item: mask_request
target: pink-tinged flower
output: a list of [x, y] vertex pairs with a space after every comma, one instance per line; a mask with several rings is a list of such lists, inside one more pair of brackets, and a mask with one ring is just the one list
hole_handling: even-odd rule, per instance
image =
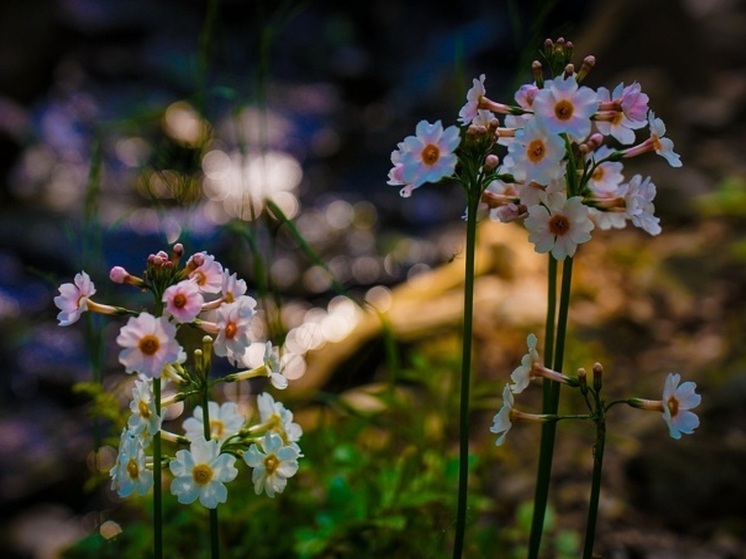
[[651, 135], [650, 139], [653, 145], [654, 151], [665, 159], [671, 167], [682, 167], [679, 155], [673, 151], [674, 144], [672, 140], [664, 137], [666, 130], [665, 125], [661, 118], [656, 118], [654, 112], [651, 110], [648, 115], [648, 121]]
[[156, 411], [155, 402], [152, 391], [151, 381], [143, 379], [136, 380], [132, 391], [133, 399], [129, 406], [132, 413], [128, 421], [128, 427], [130, 431], [136, 434], [145, 433], [150, 436], [155, 435], [161, 428], [162, 419]]
[[599, 105], [598, 95], [590, 88], [579, 85], [573, 76], [568, 76], [546, 81], [543, 88], [536, 95], [533, 102], [534, 118], [542, 120], [547, 131], [551, 134], [565, 133], [574, 140], [580, 140], [588, 136], [591, 130], [591, 117], [596, 111]]
[[[610, 135], [624, 145], [634, 144], [635, 138], [634, 130], [644, 127], [647, 122], [645, 118], [641, 120], [631, 120], [624, 111], [620, 103], [618, 109], [602, 111], [596, 114], [595, 121], [596, 126], [599, 132], [606, 136]], [[608, 106], [612, 105], [612, 95], [605, 87], [599, 87], [598, 94], [602, 106]], [[622, 83], [613, 92], [614, 99], [622, 95]]]
[[96, 293], [95, 287], [89, 276], [84, 270], [74, 276], [74, 283], [64, 283], [58, 288], [60, 295], [54, 297], [54, 303], [60, 310], [57, 316], [60, 326], [68, 326], [78, 321], [82, 313], [88, 310], [88, 302], [90, 297]]
[[626, 213], [634, 225], [644, 230], [651, 235], [657, 235], [661, 232], [660, 219], [654, 215], [655, 208], [653, 203], [656, 193], [656, 188], [648, 176], [643, 180], [641, 175], [635, 175], [630, 181], [627, 186], [627, 190], [625, 194], [626, 208]]
[[236, 460], [234, 456], [220, 452], [219, 443], [214, 440], [206, 441], [202, 438], [193, 440], [190, 446], [190, 450], [180, 450], [176, 452], [176, 457], [168, 466], [175, 477], [170, 486], [171, 493], [176, 496], [178, 501], [183, 504], [189, 504], [198, 499], [203, 506], [213, 509], [219, 504], [227, 502], [227, 490], [224, 484], [233, 480], [237, 476], [238, 472], [234, 465]]
[[168, 287], [163, 293], [162, 302], [165, 303], [165, 309], [166, 313], [174, 318], [177, 322], [184, 323], [189, 323], [194, 321], [201, 311], [204, 302], [204, 298], [197, 284], [191, 280], [184, 280], [176, 284]]
[[126, 325], [122, 327], [116, 340], [117, 344], [123, 348], [119, 355], [119, 362], [124, 366], [127, 373], [135, 372], [150, 378], [159, 378], [165, 366], [169, 364], [182, 361], [185, 357], [183, 350], [176, 340], [176, 326], [163, 317], [157, 318], [146, 312], [142, 312], [138, 317], [130, 317]]
[[460, 142], [459, 128], [455, 126], [450, 126], [444, 130], [440, 120], [432, 124], [423, 120], [416, 126], [416, 135], [405, 138], [401, 152], [402, 176], [404, 184], [412, 184], [415, 188], [427, 182], [433, 183], [453, 174], [457, 163], [457, 158], [454, 152]]
[[488, 212], [489, 217], [492, 221], [511, 222], [525, 216], [526, 208], [520, 204], [518, 190], [514, 184], [497, 180], [493, 180], [485, 189], [481, 196], [480, 205], [485, 206]]
[[532, 110], [534, 101], [537, 94], [540, 90], [535, 84], [523, 84], [516, 92], [514, 97], [518, 105], [525, 110]]
[[696, 388], [696, 383], [689, 381], [679, 385], [681, 378], [679, 374], [669, 373], [666, 379], [662, 395], [663, 409], [663, 418], [669, 428], [670, 436], [675, 439], [681, 438], [681, 434], [692, 434], [699, 425], [699, 417], [690, 410], [698, 406], [701, 401], [701, 396], [695, 392]]
[[549, 134], [538, 119], [530, 119], [522, 130], [517, 130], [513, 141], [508, 144], [508, 155], [505, 157], [503, 171], [512, 173], [516, 180], [526, 183], [533, 181], [541, 185], [548, 185], [552, 180], [560, 178], [564, 173], [564, 164], [562, 160], [565, 154], [565, 146], [562, 138], [555, 134]]
[[403, 186], [400, 190], [400, 197], [407, 198], [411, 196], [413, 190], [417, 188], [415, 185], [406, 183], [403, 176], [403, 164], [401, 161], [401, 151], [405, 143], [401, 142], [397, 146], [396, 150], [392, 151], [391, 156], [391, 161], [393, 166], [389, 171], [387, 184], [394, 186]]
[[590, 231], [595, 227], [589, 217], [588, 207], [583, 205], [581, 197], [577, 196], [567, 199], [563, 193], [554, 193], [548, 197], [547, 205], [537, 205], [529, 207], [525, 224], [530, 233], [529, 240], [535, 244], [536, 251], [540, 253], [550, 252], [558, 260], [563, 260], [568, 256], [573, 257], [578, 245], [591, 239]]
[[202, 252], [192, 256], [187, 263], [187, 267], [190, 271], [188, 277], [197, 284], [200, 290], [204, 293], [220, 293], [223, 282], [223, 270], [221, 265], [212, 255]]
[[[216, 402], [208, 401], [208, 410], [211, 439], [216, 440], [221, 444], [230, 437], [238, 433], [245, 423], [245, 417], [239, 412], [235, 403], [231, 402], [226, 402], [220, 405]], [[200, 406], [196, 406], [193, 412], [193, 416], [185, 420], [183, 424], [186, 437], [191, 440], [204, 439], [204, 421], [203, 408]]]
[[143, 439], [136, 433], [126, 428], [122, 432], [117, 458], [113, 467], [110, 471], [110, 476], [112, 480], [111, 489], [116, 490], [120, 497], [127, 497], [135, 493], [143, 495], [149, 491], [153, 484], [153, 473], [147, 469], [143, 445]]
[[485, 78], [485, 74], [481, 74], [478, 79], [473, 79], [473, 86], [466, 93], [467, 103], [460, 109], [458, 121], [464, 126], [468, 126], [477, 117], [480, 106], [480, 100], [487, 93], [484, 84]]
[[613, 94], [614, 99], [619, 99], [623, 112], [628, 119], [633, 122], [645, 122], [648, 112], [648, 105], [649, 97], [641, 91], [641, 87], [639, 83], [635, 82], [624, 88], [623, 83], [616, 87]]
[[298, 460], [301, 455], [297, 445], [285, 445], [280, 437], [275, 434], [268, 433], [259, 441], [259, 445], [253, 443], [244, 454], [244, 460], [249, 467], [253, 468], [252, 477], [256, 494], [260, 495], [263, 490], [271, 499], [277, 494], [283, 492], [287, 484], [287, 479], [295, 475], [299, 468]]
[[231, 273], [228, 269], [224, 269], [221, 291], [223, 302], [229, 303], [233, 302], [237, 299], [245, 294], [247, 290], [247, 285], [244, 279], [238, 279], [238, 278], [236, 273]]
[[214, 350], [216, 355], [226, 357], [233, 364], [241, 361], [246, 350], [251, 343], [250, 334], [251, 322], [255, 314], [256, 300], [249, 296], [243, 295], [232, 303], [225, 304], [217, 309], [217, 316], [215, 324], [217, 331], [217, 336], [214, 343]]

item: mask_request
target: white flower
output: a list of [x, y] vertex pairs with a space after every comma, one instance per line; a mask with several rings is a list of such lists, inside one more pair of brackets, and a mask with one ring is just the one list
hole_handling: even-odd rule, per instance
[[242, 359], [247, 347], [251, 344], [250, 333], [251, 322], [255, 313], [256, 302], [252, 297], [243, 295], [231, 303], [224, 304], [218, 308], [216, 322], [218, 333], [214, 343], [214, 350], [216, 355], [226, 357], [233, 364]]
[[192, 256], [187, 263], [187, 269], [191, 270], [188, 275], [191, 280], [195, 282], [203, 293], [220, 293], [223, 283], [223, 270], [221, 264], [215, 260], [214, 256], [204, 252], [200, 252]]
[[177, 451], [175, 460], [170, 462], [169, 467], [175, 477], [171, 484], [170, 492], [183, 504], [189, 504], [198, 499], [203, 506], [213, 509], [220, 503], [227, 502], [227, 490], [224, 484], [233, 480], [237, 476], [238, 472], [234, 465], [236, 458], [228, 454], [220, 454], [219, 444], [216, 440], [206, 441], [202, 438], [192, 440], [189, 450], [181, 450]]
[[654, 112], [651, 110], [648, 115], [648, 121], [651, 135], [650, 139], [652, 142], [655, 152], [666, 160], [671, 167], [682, 167], [679, 155], [673, 151], [674, 144], [672, 140], [664, 137], [667, 129], [661, 118], [656, 118]]
[[542, 185], [547, 185], [553, 180], [561, 177], [564, 172], [564, 164], [562, 160], [565, 154], [565, 146], [562, 138], [555, 134], [549, 134], [545, 129], [539, 119], [534, 118], [528, 121], [523, 129], [516, 131], [515, 137], [508, 145], [508, 154], [505, 159], [505, 172], [512, 172], [516, 180], [526, 183], [533, 181]]
[[511, 374], [511, 379], [513, 383], [510, 390], [515, 394], [521, 393], [529, 384], [532, 377], [531, 374], [535, 363], [539, 360], [539, 355], [536, 349], [537, 337], [532, 333], [527, 336], [528, 351], [523, 357], [521, 361], [521, 365], [515, 369]]
[[117, 459], [109, 474], [112, 479], [111, 489], [117, 491], [120, 497], [127, 497], [136, 492], [140, 495], [147, 493], [153, 484], [153, 473], [147, 469], [142, 438], [136, 433], [126, 428], [122, 432]]
[[146, 433], [151, 436], [156, 434], [161, 429], [161, 417], [157, 414], [150, 381], [146, 379], [136, 379], [132, 392], [134, 398], [130, 404], [130, 410], [133, 412], [128, 421], [128, 426], [131, 431], [137, 434]]
[[641, 228], [651, 235], [657, 235], [661, 232], [661, 228], [659, 224], [660, 219], [654, 215], [655, 208], [653, 202], [656, 195], [656, 188], [648, 176], [643, 180], [641, 175], [636, 175], [630, 180], [625, 194], [626, 208], [626, 213], [629, 217], [634, 225]]
[[260, 495], [263, 490], [271, 499], [277, 494], [283, 492], [287, 484], [287, 479], [293, 476], [299, 470], [298, 459], [300, 455], [298, 446], [285, 445], [279, 435], [268, 433], [259, 441], [260, 445], [252, 444], [244, 454], [244, 459], [248, 466], [252, 468], [252, 480], [256, 494]]
[[174, 318], [177, 322], [184, 323], [189, 323], [193, 321], [201, 311], [204, 300], [202, 293], [196, 283], [191, 280], [184, 280], [176, 284], [170, 286], [163, 292], [162, 302], [165, 303], [165, 312]]
[[567, 199], [563, 193], [554, 193], [548, 197], [547, 205], [536, 205], [528, 208], [528, 216], [525, 221], [525, 225], [530, 232], [529, 240], [535, 244], [537, 252], [542, 253], [550, 252], [558, 260], [563, 260], [568, 256], [573, 257], [578, 245], [591, 239], [590, 231], [595, 227], [590, 219], [588, 209], [582, 202], [582, 198], [578, 196]]
[[86, 311], [88, 299], [96, 293], [95, 287], [89, 276], [84, 270], [74, 276], [74, 283], [64, 283], [58, 288], [60, 295], [54, 297], [54, 303], [60, 310], [57, 316], [60, 326], [68, 326], [78, 321], [82, 313]]
[[458, 121], [464, 126], [471, 124], [473, 120], [478, 116], [480, 99], [487, 93], [484, 84], [485, 78], [485, 74], [481, 74], [478, 79], [473, 79], [473, 86], [466, 93], [467, 103], [460, 109]]
[[507, 383], [503, 390], [502, 396], [503, 400], [503, 405], [493, 419], [493, 424], [490, 429], [491, 432], [499, 435], [495, 444], [498, 446], [502, 445], [508, 432], [512, 426], [512, 421], [511, 414], [514, 404], [514, 398], [509, 385]]
[[223, 273], [221, 292], [223, 301], [227, 303], [233, 302], [245, 294], [247, 290], [247, 283], [242, 279], [238, 279], [236, 273], [232, 273], [226, 268]]
[[272, 341], [266, 341], [265, 350], [263, 358], [263, 364], [270, 381], [275, 388], [279, 390], [284, 390], [288, 385], [288, 381], [281, 369], [278, 349], [273, 348]]
[[574, 140], [581, 140], [589, 135], [591, 128], [591, 117], [596, 111], [599, 105], [598, 95], [590, 88], [583, 86], [579, 87], [574, 75], [547, 80], [544, 84], [544, 88], [537, 92], [533, 101], [534, 119], [540, 119], [549, 134], [556, 134], [565, 133]]
[[416, 129], [416, 135], [408, 137], [404, 139], [400, 157], [402, 166], [401, 175], [403, 182], [417, 187], [427, 182], [434, 183], [453, 174], [457, 162], [457, 158], [454, 152], [460, 142], [459, 129], [455, 126], [450, 126], [444, 130], [440, 120], [432, 124], [424, 120], [418, 123]]
[[[238, 433], [245, 423], [245, 417], [239, 412], [235, 403], [231, 402], [226, 402], [221, 405], [213, 401], [209, 401], [208, 405], [209, 423], [210, 427], [211, 439], [216, 440], [221, 444], [230, 437]], [[187, 437], [191, 440], [204, 439], [204, 423], [203, 408], [200, 406], [196, 406], [193, 412], [193, 416], [184, 421], [183, 426]]]
[[663, 418], [669, 429], [670, 436], [675, 439], [680, 439], [682, 434], [692, 434], [699, 425], [699, 417], [690, 410], [698, 406], [701, 401], [701, 396], [695, 392], [696, 388], [696, 383], [688, 381], [680, 385], [680, 374], [669, 373], [666, 379], [662, 395], [663, 411]]
[[155, 317], [144, 311], [137, 317], [130, 317], [126, 325], [122, 327], [116, 340], [117, 344], [123, 348], [119, 355], [119, 361], [128, 373], [136, 372], [144, 376], [152, 378], [160, 378], [163, 368], [168, 364], [182, 361], [185, 357], [183, 350], [176, 340], [176, 327], [164, 317]]
[[293, 415], [291, 411], [287, 410], [281, 402], [275, 402], [274, 398], [268, 393], [263, 393], [257, 396], [257, 404], [260, 415], [261, 423], [268, 425], [268, 431], [279, 435], [282, 439], [284, 443], [296, 443], [302, 437], [302, 429], [299, 424], [293, 422]]

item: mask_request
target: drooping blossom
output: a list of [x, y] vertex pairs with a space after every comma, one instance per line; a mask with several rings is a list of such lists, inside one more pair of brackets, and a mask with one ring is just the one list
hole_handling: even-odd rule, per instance
[[511, 379], [513, 383], [510, 387], [512, 393], [519, 394], [528, 387], [531, 379], [531, 374], [535, 363], [539, 361], [539, 355], [536, 348], [537, 338], [535, 334], [531, 333], [527, 337], [527, 342], [528, 352], [522, 358], [521, 365], [515, 368], [511, 374]]
[[626, 206], [626, 213], [634, 225], [642, 229], [651, 235], [658, 235], [662, 230], [659, 224], [660, 219], [654, 215], [655, 209], [653, 201], [656, 195], [656, 188], [648, 176], [644, 180], [641, 175], [634, 175], [627, 186], [627, 190], [625, 194]]
[[143, 438], [128, 428], [124, 428], [121, 435], [120, 444], [116, 461], [109, 474], [112, 480], [111, 489], [117, 491], [120, 497], [127, 497], [135, 493], [143, 495], [149, 491], [153, 484], [153, 473], [147, 468], [143, 445]]
[[162, 420], [156, 410], [155, 401], [153, 395], [151, 382], [146, 379], [139, 379], [135, 381], [132, 392], [133, 398], [129, 406], [132, 413], [128, 420], [128, 427], [130, 431], [136, 434], [145, 433], [150, 436], [155, 435], [160, 429]]
[[514, 404], [514, 397], [510, 387], [507, 383], [502, 391], [503, 406], [493, 418], [493, 423], [490, 429], [491, 432], [499, 435], [495, 443], [498, 447], [503, 444], [506, 436], [512, 426], [512, 412]]
[[298, 460], [300, 456], [297, 446], [283, 444], [282, 438], [276, 434], [268, 433], [256, 444], [252, 444], [244, 454], [244, 459], [247, 465], [252, 468], [252, 480], [256, 494], [260, 495], [263, 491], [271, 498], [284, 491], [288, 479], [296, 474], [299, 468]]
[[284, 390], [288, 385], [288, 381], [281, 368], [279, 352], [273, 345], [271, 341], [266, 341], [265, 350], [263, 357], [263, 363], [267, 376], [274, 387], [279, 390]]
[[225, 453], [220, 453], [219, 443], [214, 440], [206, 441], [202, 438], [197, 438], [191, 441], [190, 450], [183, 449], [176, 452], [176, 458], [169, 463], [170, 470], [175, 477], [171, 483], [170, 490], [180, 503], [189, 504], [198, 499], [203, 506], [213, 509], [220, 503], [227, 502], [227, 490], [225, 483], [232, 481], [237, 476], [238, 472], [234, 465], [236, 460], [235, 456]]
[[119, 355], [119, 362], [124, 366], [127, 373], [135, 372], [150, 378], [160, 378], [163, 368], [168, 364], [184, 361], [185, 355], [176, 338], [176, 326], [168, 321], [165, 317], [156, 317], [146, 312], [142, 312], [138, 317], [130, 317], [126, 325], [122, 327], [116, 340], [117, 344], [123, 348]]

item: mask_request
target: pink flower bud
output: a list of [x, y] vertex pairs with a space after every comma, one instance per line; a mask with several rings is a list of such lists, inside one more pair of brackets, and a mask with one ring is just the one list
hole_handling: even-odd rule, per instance
[[114, 266], [110, 271], [109, 276], [110, 280], [118, 284], [122, 284], [126, 282], [130, 276], [126, 269], [120, 266]]

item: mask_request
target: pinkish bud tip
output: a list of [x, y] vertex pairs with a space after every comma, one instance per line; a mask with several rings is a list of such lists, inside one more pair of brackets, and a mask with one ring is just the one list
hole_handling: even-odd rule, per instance
[[122, 284], [129, 278], [130, 274], [123, 267], [119, 266], [114, 266], [110, 271], [109, 276], [110, 280], [118, 284]]

